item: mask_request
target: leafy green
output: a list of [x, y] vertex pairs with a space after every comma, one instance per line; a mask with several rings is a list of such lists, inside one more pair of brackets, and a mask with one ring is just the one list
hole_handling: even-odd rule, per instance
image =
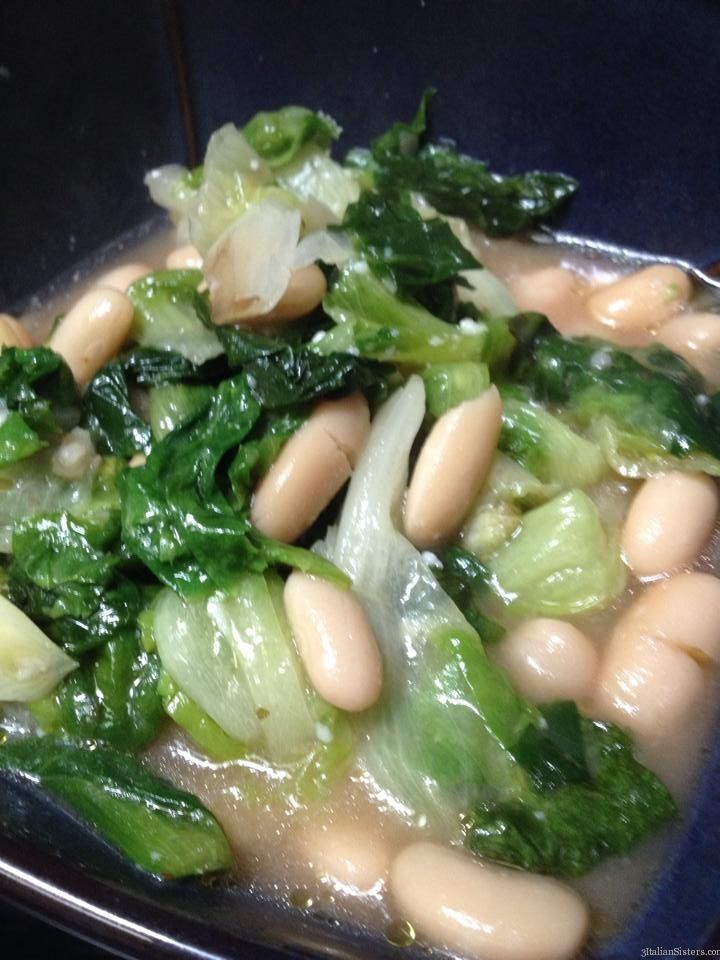
[[44, 733], [60, 733], [71, 738], [100, 740], [125, 751], [136, 751], [146, 746], [156, 735], [163, 711], [161, 698], [158, 691], [159, 667], [158, 657], [139, 648], [136, 627], [127, 625], [99, 649], [84, 657], [80, 668], [74, 672], [48, 697], [33, 704], [33, 713]]
[[374, 174], [376, 188], [389, 196], [409, 191], [420, 193], [435, 209], [444, 214], [463, 217], [476, 224], [489, 235], [502, 236], [518, 233], [557, 213], [578, 188], [575, 180], [562, 174], [533, 172], [511, 176], [502, 176], [492, 173], [485, 164], [460, 154], [453, 147], [428, 145], [415, 154], [383, 156]]
[[490, 593], [490, 573], [473, 554], [457, 546], [450, 546], [443, 551], [441, 557], [442, 566], [435, 571], [439, 584], [460, 609], [468, 622], [474, 628], [485, 643], [501, 640], [505, 633], [505, 629], [484, 615], [481, 608], [483, 597], [487, 598]]
[[630, 476], [642, 476], [658, 469], [691, 469], [720, 475], [720, 439], [710, 405], [704, 402], [704, 393], [698, 374], [681, 359], [662, 347], [625, 350], [591, 339], [568, 340], [545, 330], [536, 338], [518, 371], [518, 376], [529, 384], [537, 400], [564, 404], [576, 422], [593, 430], [597, 436], [611, 440], [606, 448], [616, 469]]
[[491, 385], [487, 365], [469, 361], [449, 364], [437, 364], [428, 366], [421, 374], [425, 385], [427, 408], [430, 414], [436, 418], [463, 402], [477, 397]]
[[23, 739], [0, 747], [0, 767], [29, 777], [73, 809], [142, 869], [166, 878], [175, 878], [228, 869], [232, 861], [229, 846], [216, 820], [195, 797], [148, 773], [131, 757], [94, 744], [64, 742], [53, 737]]
[[136, 452], [149, 452], [152, 438], [150, 426], [134, 411], [131, 401], [129, 388], [123, 363], [118, 360], [104, 366], [91, 381], [84, 396], [85, 424], [92, 436], [95, 446], [101, 453], [112, 454], [129, 458]]
[[596, 506], [582, 491], [575, 489], [560, 495], [525, 514], [518, 532], [487, 559], [494, 591], [515, 612], [521, 615], [559, 617], [604, 608], [620, 593], [624, 585], [624, 570], [617, 543], [603, 528]]
[[260, 418], [261, 411], [244, 374], [221, 382], [205, 408], [199, 410], [196, 416], [155, 444], [145, 464], [121, 474], [118, 483], [121, 499], [123, 545], [161, 581], [189, 597], [215, 589], [231, 588], [242, 571], [262, 572], [271, 564], [288, 564], [342, 581], [342, 577], [330, 564], [310, 552], [263, 537], [250, 523], [246, 504], [231, 504], [220, 480], [220, 465], [232, 451], [236, 451]]
[[171, 383], [151, 388], [149, 395], [149, 403], [150, 425], [153, 437], [158, 441], [174, 430], [193, 419], [197, 414], [208, 407], [212, 393], [212, 388], [202, 384], [190, 385]]
[[504, 390], [502, 394], [503, 404], [503, 424], [499, 443], [500, 449], [545, 483], [558, 484], [563, 488], [584, 487], [597, 482], [606, 472], [605, 460], [597, 445], [582, 437], [559, 419], [548, 412], [539, 405], [526, 402]]
[[327, 353], [357, 350], [361, 356], [401, 364], [419, 365], [465, 361], [482, 361], [490, 363], [503, 359], [511, 353], [514, 341], [504, 321], [489, 321], [456, 326], [443, 322], [418, 305], [393, 294], [380, 280], [372, 275], [364, 261], [342, 267], [324, 303], [324, 309], [337, 324], [316, 344], [319, 351]]
[[500, 451], [494, 457], [489, 474], [482, 490], [465, 521], [462, 531], [462, 544], [483, 562], [520, 526], [524, 510], [543, 504], [561, 491], [557, 484], [546, 484]]
[[219, 356], [222, 352], [222, 347], [215, 334], [210, 319], [209, 308], [205, 297], [198, 292], [197, 288], [204, 278], [200, 270], [166, 270], [147, 275], [132, 284], [127, 291], [135, 310], [130, 338], [143, 347], [174, 351], [197, 365]]
[[60, 356], [45, 346], [29, 349], [6, 347], [0, 351], [0, 469], [30, 456], [77, 425], [80, 417], [80, 400], [71, 372]]
[[301, 151], [308, 149], [325, 150], [340, 133], [340, 128], [332, 118], [324, 114], [314, 112], [302, 106], [287, 106], [273, 112], [258, 112], [245, 126], [242, 132], [248, 142], [263, 160], [273, 168], [281, 167], [294, 160]]
[[276, 574], [244, 574], [230, 593], [215, 593], [208, 598], [187, 602], [168, 590], [159, 596], [153, 610], [153, 633], [162, 663], [176, 687], [191, 701], [174, 704], [190, 727], [190, 733], [211, 741], [217, 751], [243, 751], [287, 769], [307, 764], [311, 756], [326, 780], [346, 761], [349, 745], [341, 715], [321, 700], [309, 686], [284, 611], [282, 596], [283, 583]]
[[607, 856], [623, 855], [675, 813], [675, 806], [669, 793], [657, 778], [634, 759], [630, 739], [615, 727], [579, 717], [575, 722], [582, 732], [583, 752], [568, 769], [567, 738], [555, 744], [555, 763], [558, 755], [566, 774], [550, 783], [542, 781], [518, 799], [478, 804], [467, 823], [467, 842], [474, 853], [536, 872], [575, 876], [585, 873]]
[[247, 755], [247, 746], [230, 736], [193, 700], [178, 687], [166, 671], [161, 670], [158, 688], [165, 713], [177, 724], [187, 732], [190, 736], [209, 757], [217, 762], [224, 762], [239, 759]]
[[357, 252], [362, 255], [377, 275], [391, 280], [400, 288], [411, 288], [441, 283], [456, 277], [460, 270], [478, 268], [477, 259], [464, 248], [444, 220], [437, 218], [424, 220], [407, 199], [388, 199], [378, 194], [365, 192], [358, 201], [347, 208], [341, 227], [352, 237]]
[[299, 429], [305, 418], [301, 412], [287, 412], [267, 415], [261, 418], [249, 439], [240, 446], [228, 470], [228, 475], [235, 499], [238, 504], [244, 503], [250, 495], [256, 482], [270, 467], [277, 457], [284, 443]]
[[28, 458], [43, 448], [45, 444], [34, 430], [28, 426], [26, 422], [18, 412], [13, 412], [0, 417], [0, 468]]
[[390, 158], [415, 154], [420, 144], [420, 138], [426, 133], [428, 109], [435, 92], [434, 88], [427, 88], [423, 94], [414, 117], [409, 123], [400, 121], [394, 123], [390, 129], [376, 138], [371, 145], [371, 155], [375, 161], [380, 162]]

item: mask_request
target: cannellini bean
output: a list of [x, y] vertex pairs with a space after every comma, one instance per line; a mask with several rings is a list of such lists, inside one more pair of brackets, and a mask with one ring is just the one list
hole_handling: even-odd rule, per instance
[[256, 488], [251, 506], [251, 519], [255, 526], [266, 535], [285, 542], [293, 542], [310, 526], [348, 479], [369, 435], [370, 419], [367, 403], [360, 393], [342, 399], [320, 403], [306, 422], [285, 444], [278, 457]]
[[250, 312], [246, 312], [239, 321], [229, 314], [224, 319], [213, 318], [217, 324], [240, 323], [244, 326], [260, 326], [287, 323], [306, 316], [319, 306], [327, 290], [327, 283], [321, 269], [315, 264], [310, 264], [292, 272], [286, 289], [279, 301], [272, 309], [263, 313], [254, 315]]
[[418, 842], [404, 849], [391, 866], [390, 890], [402, 917], [408, 920], [424, 938], [451, 951], [483, 960], [571, 960], [586, 939], [589, 918], [587, 906], [575, 891], [554, 879], [507, 868], [434, 843]]
[[382, 687], [382, 663], [375, 635], [362, 606], [354, 594], [327, 581], [295, 571], [288, 578], [284, 591], [285, 610], [302, 660], [313, 687], [328, 702], [341, 709], [354, 712], [364, 711], [377, 701]]
[[127, 338], [133, 318], [133, 305], [126, 295], [114, 289], [97, 287], [91, 290], [79, 299], [65, 315], [49, 339], [48, 345], [65, 359], [78, 383], [85, 383], [91, 379], [98, 369], [115, 356]]
[[610, 328], [629, 328], [652, 329], [660, 326], [689, 301], [692, 294], [692, 284], [686, 272], [673, 265], [655, 265], [643, 269], [597, 290], [588, 298], [587, 305], [590, 314], [600, 323]]
[[689, 312], [674, 318], [662, 326], [657, 335], [658, 341], [669, 349], [683, 358], [697, 369], [713, 388], [720, 386], [720, 314], [712, 313]]
[[203, 264], [203, 258], [197, 249], [192, 245], [186, 245], [173, 250], [167, 255], [165, 263], [166, 268], [170, 270], [197, 269], [201, 269]]
[[625, 561], [637, 576], [650, 576], [668, 571], [697, 557], [707, 542], [714, 527], [719, 505], [717, 484], [706, 475], [671, 472], [646, 480], [633, 500], [622, 531], [621, 545]]
[[585, 301], [588, 290], [587, 282], [572, 271], [562, 267], [552, 266], [517, 275], [509, 283], [517, 307], [522, 311], [542, 312], [559, 331], [568, 333], [586, 318]]
[[33, 341], [28, 332], [15, 318], [8, 314], [2, 313], [0, 316], [0, 349], [3, 347], [12, 347], [29, 348], [33, 346]]
[[492, 645], [492, 658], [508, 675], [511, 681], [524, 696], [537, 704], [567, 699], [581, 701], [590, 695], [595, 684], [598, 667], [598, 654], [591, 640], [571, 624], [561, 620], [538, 618], [525, 621], [507, 634], [499, 644]]
[[149, 265], [139, 262], [133, 262], [131, 263], [123, 264], [108, 271], [98, 278], [94, 285], [98, 287], [109, 287], [123, 293], [137, 280], [151, 273], [152, 269]]
[[652, 638], [662, 641], [685, 652], [701, 664], [720, 659], [720, 579], [707, 573], [690, 572], [678, 574], [668, 579], [650, 585], [627, 610], [616, 627], [616, 632]]
[[683, 652], [659, 639], [636, 632], [620, 624], [614, 632], [603, 658], [595, 698], [595, 709], [603, 717], [630, 731], [645, 744], [672, 737], [680, 725], [684, 724], [705, 693], [705, 680], [700, 666]]
[[458, 530], [484, 482], [494, 456], [502, 422], [502, 403], [497, 389], [492, 386], [475, 399], [464, 402], [442, 415], [435, 423], [421, 449], [407, 493], [404, 515], [404, 527], [407, 538], [420, 549], [430, 548], [451, 538]]
[[353, 894], [367, 894], [380, 892], [386, 884], [390, 865], [390, 852], [380, 832], [372, 829], [369, 825], [345, 819], [338, 819], [328, 824], [311, 826], [303, 838], [304, 846], [311, 867], [318, 877], [325, 880], [337, 888]]

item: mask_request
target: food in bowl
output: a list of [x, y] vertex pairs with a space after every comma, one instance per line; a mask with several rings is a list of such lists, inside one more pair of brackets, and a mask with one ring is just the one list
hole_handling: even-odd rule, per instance
[[563, 960], [619, 923], [658, 863], [663, 835], [684, 804], [709, 725], [720, 636], [720, 581], [714, 576], [720, 447], [715, 428], [719, 315], [702, 307], [684, 270], [664, 263], [633, 271], [520, 236], [561, 209], [577, 186], [562, 174], [495, 175], [448, 144], [425, 142], [426, 97], [416, 115], [337, 163], [329, 153], [338, 126], [326, 115], [291, 106], [215, 132], [201, 168], [165, 167], [147, 175], [151, 194], [172, 216], [176, 234], [168, 250], [117, 264], [72, 291], [72, 302], [47, 332], [4, 316], [0, 360], [0, 693], [11, 735], [0, 749], [0, 768], [33, 779], [77, 812], [144, 870], [168, 879], [231, 870], [237, 882], [309, 909], [362, 918], [399, 944], [419, 940], [467, 957]]

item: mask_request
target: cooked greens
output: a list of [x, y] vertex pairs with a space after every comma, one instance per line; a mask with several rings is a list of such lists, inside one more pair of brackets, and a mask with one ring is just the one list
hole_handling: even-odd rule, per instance
[[[154, 777], [136, 757], [171, 719], [208, 761], [251, 768], [257, 776], [245, 800], [261, 807], [281, 797], [287, 812], [323, 797], [349, 768], [402, 813], [452, 832], [476, 854], [539, 872], [578, 876], [607, 856], [623, 854], [675, 813], [672, 798], [656, 776], [634, 759], [630, 737], [560, 701], [539, 708], [516, 691], [489, 650], [522, 616], [571, 617], [609, 608], [625, 587], [616, 524], [603, 509], [604, 487], [670, 467], [720, 474], [716, 397], [707, 397], [691, 367], [661, 348], [629, 349], [555, 335], [541, 315], [519, 312], [506, 285], [480, 263], [476, 228], [496, 237], [519, 233], [559, 213], [577, 188], [570, 176], [535, 172], [502, 176], [428, 133], [429, 90], [411, 121], [398, 123], [340, 163], [330, 151], [341, 130], [330, 116], [297, 105], [258, 114], [241, 128], [228, 123], [212, 135], [201, 167], [166, 166], [147, 175], [150, 193], [204, 258], [204, 270], [160, 270], [136, 280], [127, 291], [134, 313], [126, 350], [101, 367], [81, 393], [64, 361], [47, 347], [0, 350], [0, 695], [28, 702], [38, 735], [0, 744], [0, 770], [35, 780], [86, 819], [142, 869], [167, 878], [230, 868], [229, 845], [213, 816], [195, 798]], [[499, 448], [458, 534], [434, 552], [420, 553], [402, 533], [402, 500], [420, 445], [442, 415], [483, 393], [493, 382], [501, 392], [503, 416]], [[384, 680], [378, 703], [353, 715], [330, 705], [313, 689], [283, 604], [283, 578], [291, 567], [354, 590], [364, 606], [382, 652]], [[358, 460], [328, 431], [351, 478], [348, 490], [335, 488], [297, 544], [272, 540], [252, 524], [255, 487], [320, 403], [362, 393], [373, 418], [370, 439]], [[291, 322], [278, 309], [294, 296], [302, 303]], [[318, 293], [302, 302], [303, 271]]]

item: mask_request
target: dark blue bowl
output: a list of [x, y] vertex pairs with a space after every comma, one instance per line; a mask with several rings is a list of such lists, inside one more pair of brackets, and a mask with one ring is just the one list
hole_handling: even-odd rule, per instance
[[[78, 260], [152, 213], [141, 179], [147, 167], [171, 160], [195, 162], [213, 128], [229, 119], [242, 120], [261, 108], [296, 102], [326, 109], [345, 125], [344, 146], [363, 143], [398, 117], [410, 117], [424, 86], [436, 86], [435, 129], [504, 173], [531, 168], [564, 170], [581, 180], [581, 191], [562, 227], [577, 234], [708, 265], [720, 262], [720, 84], [716, 73], [720, 48], [720, 6], [710, 0], [471, 0], [361, 0], [263, 0], [100, 4], [83, 0], [67, 5], [6, 0], [0, 11], [0, 117], [4, 136], [0, 164], [3, 252], [0, 258], [0, 310], [20, 301]], [[130, 956], [201, 958], [264, 957], [278, 950], [301, 956], [392, 957], [398, 950], [360, 931], [256, 901], [231, 888], [156, 883], [134, 870], [72, 817], [26, 784], [0, 780], [0, 896], [74, 932]], [[691, 808], [645, 905], [622, 936], [596, 953], [603, 960], [630, 960], [645, 947], [698, 948], [707, 944], [720, 918], [720, 738], [710, 752]]]

